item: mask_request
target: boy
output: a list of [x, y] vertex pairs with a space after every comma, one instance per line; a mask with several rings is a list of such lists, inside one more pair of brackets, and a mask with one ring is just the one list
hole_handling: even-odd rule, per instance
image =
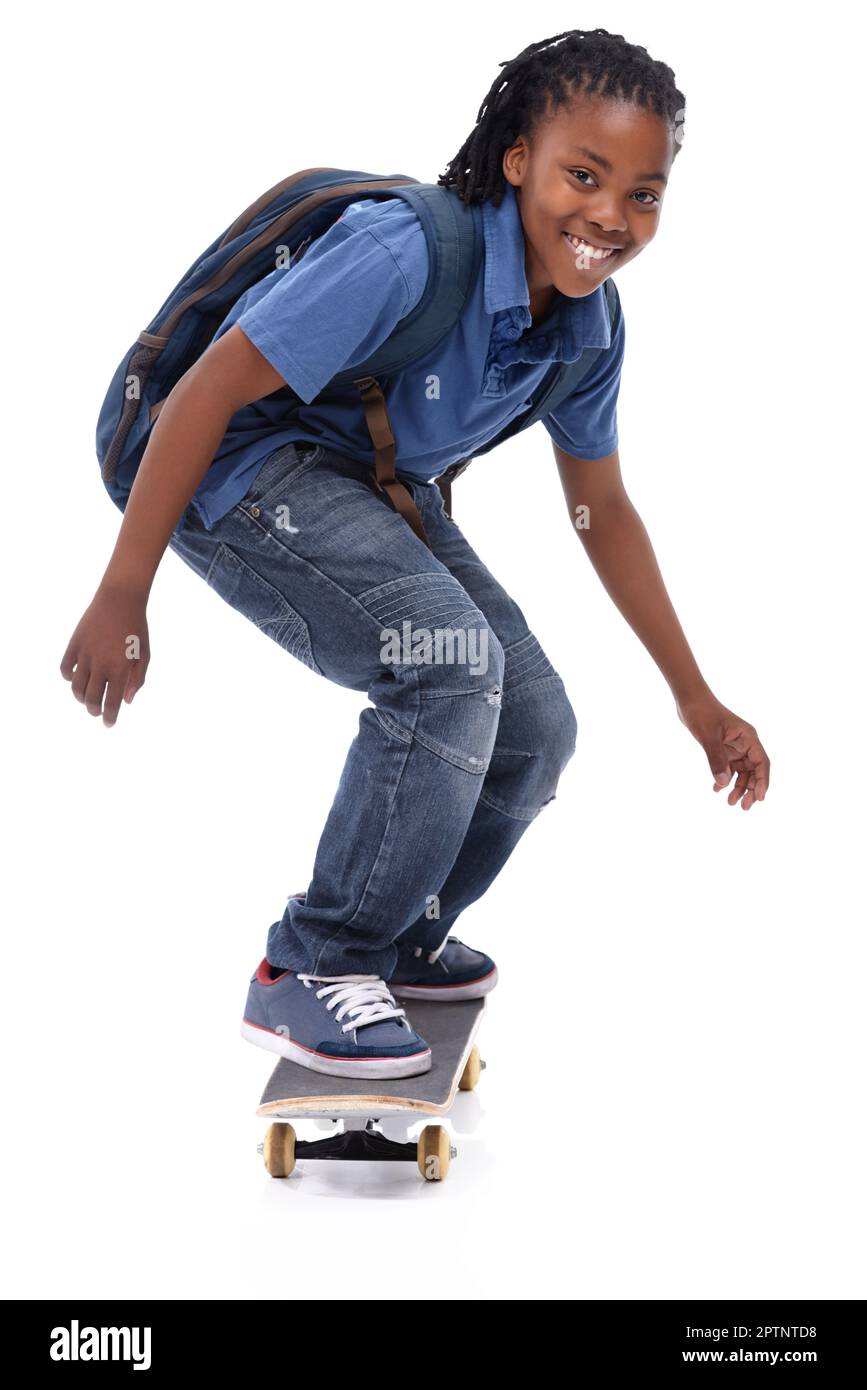
[[[586, 506], [593, 523], [578, 534], [601, 580], [671, 686], [679, 717], [706, 751], [718, 791], [738, 775], [728, 800], [747, 809], [766, 795], [770, 764], [753, 727], [717, 701], [700, 674], [664, 587], [646, 532], [622, 485], [617, 447], [616, 404], [625, 339], [622, 312], [612, 333], [602, 282], [652, 241], [675, 154], [684, 102], [669, 69], [617, 35], [576, 31], [531, 46], [504, 68], [485, 100], [479, 122], [440, 181], [483, 207], [486, 257], [456, 327], [425, 361], [393, 375], [387, 391], [402, 480], [423, 520], [430, 550], [371, 481], [372, 450], [359, 397], [326, 389], [336, 372], [366, 359], [420, 300], [428, 269], [423, 231], [403, 200], [359, 200], [287, 271], [276, 271], [240, 298], [203, 355], [172, 390], [152, 431], [105, 576], [67, 647], [60, 669], [87, 710], [111, 725], [142, 684], [148, 661], [146, 601], [167, 544], [218, 592], [312, 670], [369, 697], [321, 838], [308, 890], [291, 896], [250, 985], [242, 1032], [248, 1040], [316, 1070], [343, 1076], [406, 1076], [429, 1068], [431, 1052], [396, 999], [477, 997], [497, 983], [494, 961], [449, 934], [458, 914], [485, 892], [527, 827], [551, 799], [575, 745], [577, 723], [562, 682], [523, 617], [447, 514], [434, 478], [518, 417], [554, 360], [573, 360], [587, 347], [603, 348], [574, 397], [545, 417], [570, 514]], [[463, 658], [416, 661], [390, 639], [408, 629], [450, 634]], [[288, 383], [302, 399], [291, 415], [270, 396]], [[140, 659], [125, 660], [127, 635], [140, 636]]]

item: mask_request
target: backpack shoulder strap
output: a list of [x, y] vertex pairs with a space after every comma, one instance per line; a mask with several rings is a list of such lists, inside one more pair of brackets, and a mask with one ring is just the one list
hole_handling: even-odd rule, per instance
[[388, 196], [401, 198], [413, 208], [425, 232], [429, 261], [429, 271], [425, 289], [417, 305], [395, 328], [386, 341], [366, 361], [336, 375], [328, 385], [357, 384], [359, 379], [369, 376], [384, 376], [408, 366], [434, 349], [454, 326], [466, 305], [480, 270], [484, 251], [482, 214], [479, 205], [465, 205], [451, 188], [428, 184], [390, 187]]
[[481, 209], [476, 205], [466, 205], [450, 187], [420, 184], [408, 187], [395, 187], [390, 192], [410, 203], [423, 226], [427, 242], [429, 261], [428, 279], [420, 301], [375, 353], [365, 362], [334, 377], [330, 385], [354, 384], [359, 391], [375, 455], [374, 480], [423, 542], [430, 546], [422, 520], [408, 490], [395, 476], [396, 446], [380, 379], [426, 356], [450, 332], [464, 309], [481, 268], [484, 251], [484, 238]]

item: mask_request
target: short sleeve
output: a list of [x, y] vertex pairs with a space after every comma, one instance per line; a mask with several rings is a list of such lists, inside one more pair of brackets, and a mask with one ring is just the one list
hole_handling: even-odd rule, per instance
[[617, 324], [609, 347], [600, 351], [598, 358], [585, 378], [580, 381], [574, 393], [542, 419], [553, 441], [573, 457], [588, 459], [604, 458], [618, 448], [617, 404], [625, 346], [625, 323], [621, 304]]
[[297, 264], [273, 272], [240, 301], [234, 321], [293, 390], [309, 405], [337, 373], [365, 361], [389, 336], [400, 320], [419, 302], [427, 281], [428, 257], [424, 231], [413, 210], [402, 200], [368, 200], [349, 205], [339, 219], [313, 242]]

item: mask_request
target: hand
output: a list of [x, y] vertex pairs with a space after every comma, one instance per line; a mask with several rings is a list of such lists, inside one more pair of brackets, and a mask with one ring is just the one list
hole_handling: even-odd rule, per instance
[[145, 601], [140, 595], [120, 591], [106, 590], [101, 587], [78, 623], [61, 661], [60, 670], [65, 680], [71, 681], [73, 695], [95, 716], [102, 715], [105, 726], [110, 728], [116, 721], [122, 700], [130, 703], [143, 684], [150, 656]]
[[763, 801], [769, 784], [770, 762], [754, 727], [728, 709], [709, 693], [677, 706], [678, 716], [704, 749], [714, 776], [713, 791], [719, 791], [730, 782], [733, 771], [737, 773], [737, 779], [727, 798], [729, 805], [735, 805], [742, 796], [742, 810], [748, 810], [754, 801]]

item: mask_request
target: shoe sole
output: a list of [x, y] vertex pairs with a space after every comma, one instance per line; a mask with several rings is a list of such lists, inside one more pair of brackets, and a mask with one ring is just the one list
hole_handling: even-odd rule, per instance
[[480, 997], [491, 991], [497, 983], [498, 975], [496, 966], [493, 971], [480, 979], [457, 985], [430, 985], [432, 986], [394, 984], [387, 982], [389, 990], [394, 997], [450, 1001], [466, 1000]]
[[431, 1048], [426, 1048], [424, 1052], [393, 1058], [383, 1057], [339, 1059], [328, 1056], [294, 1042], [287, 1037], [243, 1019], [240, 1030], [242, 1037], [251, 1044], [272, 1052], [306, 1068], [323, 1074], [354, 1079], [377, 1078], [399, 1078], [422, 1074], [430, 1070], [432, 1063]]

